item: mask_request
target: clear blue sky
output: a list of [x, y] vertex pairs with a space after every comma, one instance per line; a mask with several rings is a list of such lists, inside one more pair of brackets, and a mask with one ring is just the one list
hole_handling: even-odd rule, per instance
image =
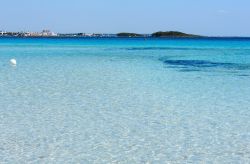
[[166, 31], [171, 30], [177, 30], [189, 33], [208, 35], [241, 36], [250, 36], [250, 0], [0, 0], [0, 30], [17, 31], [40, 31], [43, 29], [49, 29], [56, 32], [101, 32], [105, 33], [128, 32], [150, 33], [160, 30]]

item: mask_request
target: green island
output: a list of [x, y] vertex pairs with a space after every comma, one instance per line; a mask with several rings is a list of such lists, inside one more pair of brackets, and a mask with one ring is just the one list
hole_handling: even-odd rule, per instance
[[165, 32], [159, 31], [161, 32], [156, 32], [151, 35], [153, 37], [202, 37], [198, 35], [188, 34], [182, 32], [174, 31], [169, 31]]
[[175, 38], [186, 37], [202, 37], [202, 36], [191, 34], [189, 34], [177, 31], [168, 31], [164, 32], [161, 31], [157, 32], [156, 32], [152, 34], [144, 35], [146, 34], [131, 33], [127, 33], [125, 32], [116, 34], [117, 37], [171, 37]]
[[122, 32], [124, 33], [119, 33], [118, 32], [117, 37], [143, 37], [143, 35], [141, 34], [134, 33], [130, 33]]

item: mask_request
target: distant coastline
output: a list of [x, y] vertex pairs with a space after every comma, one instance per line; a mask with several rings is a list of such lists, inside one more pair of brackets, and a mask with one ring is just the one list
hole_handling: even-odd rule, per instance
[[218, 38], [231, 39], [236, 38], [234, 39], [241, 38], [245, 39], [243, 38], [249, 39], [250, 37], [246, 36], [245, 37], [239, 36], [206, 36], [191, 34], [189, 34], [177, 31], [169, 31], [163, 32], [161, 31], [150, 34], [145, 34], [133, 33], [123, 32], [115, 34], [99, 33], [56, 33], [52, 32], [49, 30], [44, 30], [41, 32], [11, 32], [1, 31], [0, 29], [0, 38], [51, 38], [170, 38], [175, 39], [173, 38], [179, 39], [177, 38], [198, 39], [203, 39], [201, 38], [208, 39], [214, 39]]
[[130, 33], [125, 32], [114, 34], [95, 33], [56, 33], [52, 32], [49, 30], [44, 30], [41, 32], [12, 32], [0, 31], [0, 37], [37, 37], [80, 37], [122, 37], [202, 37], [202, 36], [190, 34], [182, 33], [184, 32], [173, 31], [161, 32], [161, 31], [150, 34], [146, 34]]

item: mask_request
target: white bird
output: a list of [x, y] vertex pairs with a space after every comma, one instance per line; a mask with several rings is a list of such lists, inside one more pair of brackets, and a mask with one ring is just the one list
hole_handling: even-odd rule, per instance
[[16, 66], [17, 62], [16, 59], [11, 59], [10, 62], [13, 66]]

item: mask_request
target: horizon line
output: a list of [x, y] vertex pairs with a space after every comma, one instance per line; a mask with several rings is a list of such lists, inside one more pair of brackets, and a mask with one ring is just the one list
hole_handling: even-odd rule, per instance
[[[116, 35], [122, 33], [131, 33], [143, 35], [152, 35], [153, 33], [160, 32], [180, 32], [184, 33], [186, 32], [172, 30], [166, 31], [161, 30], [153, 32], [147, 33], [130, 32], [115, 32], [117, 33], [111, 32], [56, 32], [46, 29], [44, 29], [40, 31], [30, 31], [32, 30], [25, 31], [27, 30], [16, 31], [0, 30], [0, 35], [0, 36], [3, 36], [3, 34], [1, 35], [1, 33], [5, 32], [6, 33], [42, 33], [44, 31], [48, 30], [50, 32], [57, 34], [103, 34]], [[250, 36], [244, 35], [208, 35], [192, 34], [190, 35], [195, 35], [203, 37], [212, 37], [216, 38], [216, 37], [233, 38], [250, 38]], [[191, 33], [187, 33], [185, 34], [189, 34]]]

